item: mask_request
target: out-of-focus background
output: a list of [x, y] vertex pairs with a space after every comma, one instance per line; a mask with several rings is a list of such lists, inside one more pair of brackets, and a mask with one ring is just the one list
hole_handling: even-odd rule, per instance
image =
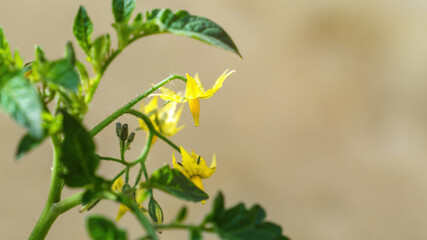
[[[260, 203], [266, 208], [268, 219], [282, 225], [285, 234], [296, 240], [425, 239], [427, 232], [427, 93], [427, 3], [419, 0], [395, 1], [346, 1], [228, 0], [206, 1], [138, 0], [136, 10], [140, 12], [157, 7], [188, 10], [193, 14], [207, 17], [223, 26], [234, 40], [243, 56], [243, 61], [233, 54], [184, 37], [165, 35], [152, 36], [135, 42], [109, 67], [84, 122], [89, 129], [116, 109], [155, 83], [171, 74], [199, 73], [206, 87], [213, 84], [216, 78], [227, 68], [237, 70], [211, 99], [201, 101], [200, 127], [195, 128], [187, 105], [183, 113], [184, 130], [173, 137], [173, 141], [189, 149], [194, 149], [210, 162], [212, 153], [216, 153], [218, 162], [217, 172], [205, 182], [206, 191], [212, 196], [220, 189], [225, 193], [227, 206], [243, 200], [249, 205]], [[6, 114], [0, 113], [0, 146], [2, 158], [0, 162], [0, 239], [27, 239], [43, 208], [50, 177], [51, 152], [49, 141], [18, 162], [14, 162], [14, 153], [19, 139], [25, 133]], [[0, 2], [0, 23], [13, 48], [18, 48], [26, 61], [33, 60], [34, 44], [41, 45], [50, 60], [62, 56], [66, 41], [73, 40], [72, 24], [80, 4], [84, 4], [94, 24], [94, 36], [109, 32], [115, 44], [110, 1], [86, 1], [21, 0]], [[80, 215], [76, 208], [60, 217], [46, 239], [87, 239], [84, 226], [85, 213]], [[118, 156], [118, 146], [112, 125], [96, 137], [99, 154]], [[152, 170], [166, 163], [171, 164], [172, 149], [158, 140], [149, 158], [148, 168]], [[183, 202], [157, 192], [157, 197], [164, 210], [166, 221], [172, 219]], [[128, 229], [133, 239], [142, 236], [142, 230], [131, 214], [127, 214], [118, 224]], [[190, 208], [189, 222], [197, 222], [210, 208], [211, 200], [206, 205], [186, 203]], [[93, 210], [114, 218], [118, 207], [114, 202], [103, 202]], [[121, 168], [110, 162], [101, 166], [102, 175], [111, 177]], [[139, 131], [129, 158], [138, 154], [146, 136]], [[161, 239], [186, 239], [188, 233], [164, 231]], [[132, 129], [137, 127], [137, 121], [130, 117], [123, 117], [119, 121], [129, 123]], [[174, 89], [184, 88], [182, 83], [176, 82], [170, 85]], [[78, 50], [80, 59], [84, 61], [82, 51]], [[66, 190], [64, 194], [68, 195], [76, 190]]]

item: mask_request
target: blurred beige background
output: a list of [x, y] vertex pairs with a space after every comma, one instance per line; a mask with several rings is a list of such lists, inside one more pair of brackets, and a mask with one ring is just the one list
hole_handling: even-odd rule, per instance
[[[213, 177], [205, 182], [206, 191], [213, 196], [220, 188], [226, 195], [227, 206], [242, 200], [249, 205], [259, 203], [266, 207], [268, 219], [282, 225], [286, 234], [295, 240], [427, 239], [427, 106], [427, 3], [419, 0], [395, 1], [352, 1], [228, 0], [206, 1], [182, 0], [138, 1], [136, 10], [140, 12], [157, 7], [169, 7], [175, 10], [188, 9], [191, 13], [207, 17], [222, 25], [232, 37], [243, 55], [243, 60], [230, 53], [183, 37], [168, 35], [153, 36], [134, 43], [109, 68], [95, 97], [85, 123], [88, 129], [154, 83], [173, 73], [184, 74], [198, 72], [207, 87], [227, 68], [237, 70], [212, 99], [201, 101], [201, 125], [195, 129], [187, 105], [181, 121], [186, 124], [186, 129], [172, 138], [175, 142], [201, 154], [210, 162], [213, 151], [217, 154], [218, 168]], [[43, 208], [48, 189], [51, 151], [49, 141], [17, 163], [13, 159], [16, 145], [24, 131], [2, 112], [0, 118], [0, 147], [3, 158], [0, 162], [0, 239], [27, 239]], [[0, 2], [0, 22], [12, 47], [18, 48], [26, 61], [32, 60], [35, 43], [41, 45], [50, 60], [62, 55], [65, 42], [74, 38], [71, 31], [74, 17], [80, 4], [84, 4], [94, 24], [94, 37], [109, 31], [115, 44], [115, 36], [110, 24], [113, 20], [109, 1], [88, 1], [19, 0]], [[87, 239], [84, 226], [85, 213], [80, 215], [76, 208], [60, 217], [46, 239]], [[99, 154], [118, 156], [118, 146], [112, 125], [96, 137]], [[171, 164], [171, 149], [158, 140], [149, 158], [148, 167], [151, 171], [165, 163]], [[157, 192], [157, 197], [165, 212], [166, 221], [174, 217], [177, 210], [184, 203]], [[206, 205], [190, 204], [189, 222], [198, 222], [212, 205], [209, 200]], [[128, 229], [133, 239], [142, 235], [142, 230], [129, 213], [118, 224]], [[92, 211], [114, 218], [118, 206], [110, 202], [104, 202]], [[112, 176], [121, 168], [113, 163], [102, 165], [101, 171], [104, 176]], [[188, 233], [164, 231], [161, 239], [186, 239]], [[138, 155], [144, 139], [140, 131], [129, 157]], [[130, 117], [124, 117], [119, 120], [137, 128], [137, 121]], [[172, 83], [172, 88], [183, 88], [182, 83]], [[76, 190], [65, 190], [65, 196]]]

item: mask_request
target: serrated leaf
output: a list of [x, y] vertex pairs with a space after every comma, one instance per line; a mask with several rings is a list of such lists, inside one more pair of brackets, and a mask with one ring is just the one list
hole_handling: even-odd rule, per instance
[[112, 7], [115, 20], [115, 22], [127, 22], [130, 18], [133, 11], [135, 7], [135, 0], [113, 0], [112, 3]]
[[66, 168], [66, 172], [63, 176], [66, 184], [72, 187], [81, 187], [90, 184], [96, 183], [99, 179], [95, 176], [95, 172], [99, 164], [99, 159], [95, 154], [95, 145], [87, 130], [82, 126], [80, 122], [64, 111], [62, 111], [63, 117], [64, 140], [62, 144], [62, 148], [61, 161]]
[[43, 131], [41, 123], [42, 105], [37, 92], [34, 88], [23, 75], [22, 71], [15, 71], [10, 73], [0, 76], [0, 105], [4, 111], [8, 113], [16, 122], [27, 129], [32, 137], [39, 139], [43, 137]]
[[203, 191], [196, 186], [188, 179], [177, 170], [172, 169], [167, 165], [153, 172], [149, 180], [145, 183], [141, 183], [142, 187], [147, 188], [155, 188], [163, 191], [176, 197], [189, 201], [197, 202], [208, 199], [208, 195]]
[[143, 27], [144, 35], [159, 33], [169, 32], [176, 35], [180, 35], [190, 37], [211, 45], [233, 52], [241, 56], [236, 46], [230, 37], [223, 28], [214, 22], [206, 18], [192, 15], [187, 12], [182, 10], [174, 13], [169, 9], [155, 9], [148, 13], [147, 14], [147, 21], [145, 22]]
[[91, 36], [93, 29], [93, 25], [84, 7], [80, 6], [79, 10], [75, 18], [73, 28], [73, 33], [82, 49], [87, 53], [89, 50], [91, 46]]
[[114, 222], [102, 216], [98, 215], [92, 215], [87, 218], [86, 223], [87, 230], [92, 240], [126, 240], [127, 236], [125, 231], [117, 227], [116, 226]]
[[27, 133], [21, 139], [16, 152], [15, 156], [15, 160], [18, 160], [33, 149], [40, 145], [45, 139], [45, 137], [41, 138], [35, 138], [31, 136], [31, 135]]
[[224, 199], [222, 193], [219, 193], [215, 199], [213, 208], [209, 216], [205, 220], [206, 223], [212, 223], [214, 231], [220, 235], [222, 239], [235, 240], [256, 240], [260, 239], [267, 240], [289, 240], [288, 238], [282, 235], [282, 228], [278, 225], [270, 222], [266, 222], [265, 219], [266, 215], [264, 210], [260, 205], [255, 205], [248, 210], [242, 202], [230, 208], [226, 209], [224, 207]]

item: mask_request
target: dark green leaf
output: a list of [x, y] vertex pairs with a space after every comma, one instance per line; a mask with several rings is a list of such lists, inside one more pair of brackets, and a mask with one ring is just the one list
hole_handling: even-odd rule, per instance
[[115, 22], [127, 22], [130, 18], [133, 11], [135, 7], [135, 0], [113, 0], [112, 3], [113, 15], [114, 13]]
[[92, 22], [91, 21], [84, 7], [80, 6], [78, 13], [75, 18], [73, 28], [73, 33], [82, 49], [87, 53], [89, 50], [91, 46], [91, 36], [93, 28]]
[[142, 184], [143, 187], [148, 188], [155, 188], [163, 191], [181, 199], [189, 201], [197, 202], [208, 199], [208, 195], [203, 191], [196, 186], [188, 179], [177, 170], [173, 169], [166, 165], [153, 173], [148, 181]]
[[187, 215], [187, 213], [188, 211], [186, 206], [183, 206], [179, 211], [174, 221], [176, 223], [180, 223], [184, 221]]
[[201, 240], [202, 238], [201, 232], [199, 228], [192, 227], [194, 228], [190, 228], [190, 239], [193, 240]]
[[68, 59], [61, 59], [56, 61], [50, 62], [44, 65], [42, 72], [42, 77], [44, 80], [57, 86], [60, 86], [66, 89], [75, 93], [78, 91], [79, 81], [79, 76], [72, 64]]
[[30, 135], [35, 138], [39, 139], [43, 137], [42, 122], [41, 118], [42, 106], [37, 92], [24, 76], [22, 71], [16, 71], [0, 76], [0, 105], [4, 111], [8, 113], [18, 124], [28, 129]]
[[264, 210], [260, 205], [255, 205], [248, 210], [242, 202], [228, 209], [224, 209], [224, 199], [222, 193], [219, 193], [215, 199], [213, 209], [205, 221], [213, 224], [213, 229], [220, 235], [222, 239], [235, 240], [256, 240], [260, 239], [267, 240], [288, 240], [288, 238], [282, 235], [282, 230], [280, 226], [270, 222], [266, 222], [265, 219], [266, 215]]
[[18, 160], [27, 153], [38, 146], [44, 141], [45, 137], [41, 138], [35, 138], [31, 136], [31, 135], [27, 133], [21, 139], [15, 156], [15, 160]]
[[160, 206], [155, 199], [151, 196], [150, 199], [148, 207], [148, 212], [153, 221], [157, 224], [159, 224], [163, 223], [163, 218], [164, 220], [163, 213], [163, 212]]
[[155, 9], [147, 14], [147, 20], [143, 27], [143, 35], [167, 32], [174, 33], [172, 34], [187, 36], [217, 47], [233, 52], [241, 56], [236, 46], [228, 34], [217, 24], [207, 18], [191, 15], [186, 11], [179, 11], [174, 13], [169, 9]]
[[102, 216], [96, 215], [92, 215], [87, 218], [86, 223], [87, 230], [92, 240], [126, 240], [127, 238], [126, 232], [124, 230], [117, 228], [114, 222]]
[[75, 119], [70, 115], [62, 110], [63, 118], [64, 140], [62, 146], [61, 162], [63, 163], [66, 168], [66, 172], [63, 176], [66, 184], [72, 187], [79, 187], [98, 182], [98, 178], [94, 175], [99, 163], [99, 158], [96, 157], [95, 152], [95, 145], [87, 130]]

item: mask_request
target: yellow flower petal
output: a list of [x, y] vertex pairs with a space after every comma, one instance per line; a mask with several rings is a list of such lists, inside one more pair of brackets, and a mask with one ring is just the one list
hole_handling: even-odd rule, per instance
[[178, 164], [175, 158], [174, 153], [172, 156], [173, 160], [173, 164], [174, 168], [178, 170], [180, 172], [186, 177], [188, 178], [190, 177], [180, 164]]
[[[158, 131], [158, 127], [155, 121], [154, 121], [156, 113], [158, 110], [158, 106], [157, 101], [158, 103], [158, 98], [156, 95], [147, 105], [143, 105], [143, 103], [141, 103], [140, 111], [145, 114], [152, 120], [154, 126]], [[148, 128], [145, 123], [142, 119], [139, 119], [139, 124], [141, 128], [145, 131], [148, 131]]]
[[129, 211], [129, 207], [128, 209], [125, 205], [121, 204], [120, 205], [117, 216], [116, 217], [116, 221], [119, 221], [126, 212]]
[[199, 85], [188, 73], [186, 75], [187, 79], [185, 95], [185, 99], [189, 100], [191, 99], [195, 99], [199, 98], [199, 96], [203, 95], [203, 92]]
[[214, 156], [210, 167], [207, 167], [205, 160], [201, 158], [201, 160], [199, 164], [198, 175], [202, 178], [209, 178], [216, 170], [216, 158], [214, 154]]
[[199, 97], [203, 99], [206, 99], [211, 97], [218, 89], [222, 87], [223, 83], [227, 77], [235, 71], [233, 70], [227, 73], [228, 69], [216, 80], [216, 81], [213, 87], [205, 92], [201, 95]]
[[206, 92], [205, 91], [199, 77], [198, 73], [196, 73], [194, 77], [194, 79], [199, 86], [199, 88], [200, 88], [202, 92]]
[[123, 179], [120, 177], [116, 179], [113, 184], [111, 188], [112, 188], [112, 190], [117, 192], [121, 192], [122, 189], [124, 185]]
[[163, 100], [168, 101], [178, 102], [179, 103], [186, 102], [185, 98], [177, 94], [173, 91], [169, 89], [162, 87], [159, 88], [162, 93], [162, 94], [159, 95]]

